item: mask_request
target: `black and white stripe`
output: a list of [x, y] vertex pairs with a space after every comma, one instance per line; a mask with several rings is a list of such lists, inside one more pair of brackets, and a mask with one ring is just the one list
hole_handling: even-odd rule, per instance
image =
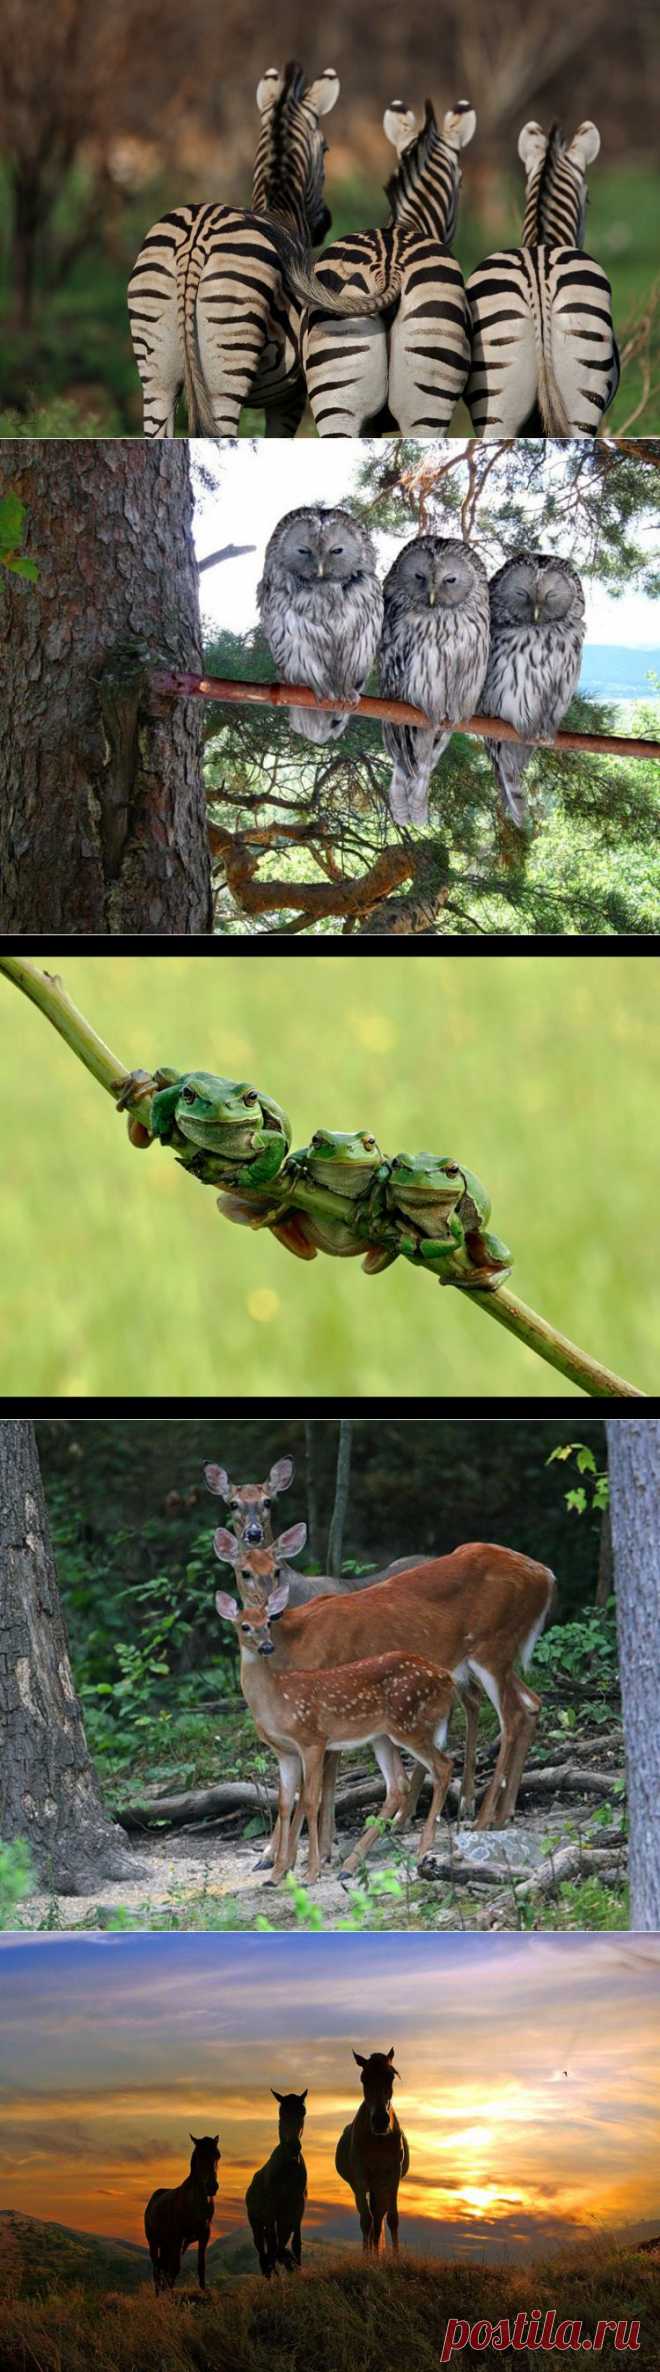
[[619, 358], [613, 331], [611, 288], [603, 268], [582, 250], [587, 200], [586, 171], [601, 146], [597, 128], [589, 122], [582, 124], [567, 148], [558, 125], [546, 136], [537, 124], [525, 125], [517, 145], [527, 176], [522, 246], [515, 250], [494, 252], [469, 276], [467, 292], [472, 322], [472, 361], [466, 399], [476, 431], [487, 440], [526, 434], [594, 436], [619, 384]]
[[262, 118], [249, 212], [213, 203], [176, 208], [152, 228], [136, 261], [128, 292], [131, 333], [143, 388], [145, 436], [164, 437], [173, 434], [177, 396], [185, 390], [189, 432], [236, 436], [245, 403], [265, 408], [267, 434], [293, 435], [302, 415], [306, 396], [299, 358], [299, 323], [305, 303], [319, 294], [308, 251], [324, 237], [332, 221], [323, 200], [325, 143], [319, 121], [336, 104], [340, 82], [331, 68], [306, 89], [302, 67], [292, 62], [283, 73], [271, 68], [257, 87], [257, 104]]
[[431, 435], [446, 429], [465, 385], [470, 361], [469, 316], [461, 270], [448, 251], [455, 225], [461, 179], [460, 152], [474, 134], [476, 118], [466, 101], [447, 113], [440, 132], [429, 100], [422, 128], [398, 100], [384, 114], [384, 128], [397, 153], [397, 168], [387, 186], [391, 217], [384, 228], [352, 233], [325, 250], [315, 269], [328, 292], [379, 293], [383, 314], [367, 321], [329, 319], [322, 308], [310, 310], [302, 326], [302, 354], [310, 404], [320, 436], [355, 436], [395, 425], [405, 434]]

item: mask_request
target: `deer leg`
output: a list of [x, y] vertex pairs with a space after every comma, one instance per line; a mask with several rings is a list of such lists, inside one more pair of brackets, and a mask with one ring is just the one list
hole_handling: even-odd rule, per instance
[[527, 1752], [536, 1727], [540, 1701], [511, 1673], [499, 1690], [493, 1674], [479, 1671], [486, 1692], [495, 1706], [500, 1724], [501, 1741], [494, 1772], [479, 1809], [476, 1824], [478, 1830], [501, 1827], [514, 1805]]
[[325, 1759], [323, 1776], [319, 1834], [321, 1863], [330, 1862], [332, 1857], [335, 1823], [335, 1798], [339, 1761], [339, 1756], [332, 1752], [328, 1752]]
[[481, 1699], [481, 1690], [475, 1682], [469, 1681], [460, 1687], [460, 1697], [466, 1720], [466, 1733], [464, 1757], [458, 1812], [459, 1819], [472, 1822], [475, 1815], [475, 1774], [478, 1727]]
[[[382, 1734], [370, 1742], [386, 1781], [386, 1795], [380, 1818], [396, 1820], [397, 1826], [405, 1808], [407, 1797], [407, 1787], [399, 1754], [391, 1740]], [[376, 1842], [379, 1830], [373, 1820], [366, 1824], [356, 1845], [341, 1866], [341, 1875], [351, 1874]]]
[[303, 1756], [303, 1800], [308, 1832], [308, 1858], [306, 1875], [308, 1884], [316, 1882], [320, 1873], [318, 1814], [322, 1788], [324, 1753], [324, 1747], [321, 1743], [306, 1747]]
[[420, 1834], [417, 1855], [418, 1862], [434, 1847], [436, 1824], [446, 1797], [453, 1769], [452, 1757], [439, 1751], [434, 1744], [428, 1748], [429, 1761], [432, 1777], [432, 1792], [430, 1808]]
[[277, 1856], [273, 1864], [271, 1883], [277, 1884], [285, 1874], [289, 1864], [292, 1809], [300, 1779], [300, 1763], [298, 1755], [282, 1753], [279, 1758], [279, 1839]]

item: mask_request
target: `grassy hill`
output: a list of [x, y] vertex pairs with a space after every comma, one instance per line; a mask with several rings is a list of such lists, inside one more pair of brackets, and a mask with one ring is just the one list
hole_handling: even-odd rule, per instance
[[[657, 2262], [648, 2254], [594, 2236], [589, 2245], [519, 2269], [450, 2263], [404, 2254], [400, 2260], [367, 2265], [356, 2252], [324, 2257], [323, 2267], [266, 2285], [258, 2275], [220, 2286], [204, 2299], [188, 2294], [157, 2300], [145, 2285], [132, 2295], [118, 2289], [105, 2294], [100, 2316], [98, 2290], [54, 2286], [40, 2300], [0, 2299], [0, 2360], [3, 2372], [24, 2372], [35, 2365], [44, 2372], [160, 2372], [310, 2372], [389, 2372], [437, 2372], [448, 2320], [461, 2317], [470, 2324], [513, 2322], [516, 2314], [554, 2309], [558, 2321], [581, 2321], [584, 2335], [593, 2338], [598, 2319], [640, 2324], [639, 2348], [627, 2358], [642, 2372], [657, 2372], [660, 2361], [660, 2276]], [[503, 2346], [492, 2356], [467, 2345], [452, 2360], [463, 2368], [494, 2360], [507, 2372], [527, 2359]], [[611, 2372], [625, 2360], [610, 2334], [597, 2354], [599, 2367]], [[566, 2364], [566, 2349], [544, 2351], [537, 2361], [553, 2372]]]
[[58, 2223], [33, 2218], [10, 2209], [0, 2211], [0, 2293], [9, 2291], [22, 2297], [42, 2295], [53, 2290], [83, 2285], [86, 2291], [107, 2291], [111, 2286], [131, 2294], [150, 2274], [147, 2249], [127, 2241], [102, 2238], [94, 2234], [75, 2231]]

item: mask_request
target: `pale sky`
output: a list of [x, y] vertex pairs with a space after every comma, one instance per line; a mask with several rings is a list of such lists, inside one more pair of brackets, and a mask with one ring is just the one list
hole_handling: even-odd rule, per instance
[[[231, 628], [238, 632], [249, 632], [257, 621], [256, 591], [268, 536], [283, 513], [306, 501], [341, 502], [354, 489], [365, 451], [344, 440], [299, 439], [290, 441], [242, 440], [224, 459], [221, 486], [214, 495], [198, 489], [195, 536], [198, 558], [224, 543], [254, 543], [257, 548], [243, 559], [221, 564], [201, 578], [203, 616], [212, 628]], [[618, 601], [586, 579], [587, 643], [660, 649], [660, 604], [631, 589]], [[389, 567], [401, 540], [379, 534], [375, 540], [382, 567]], [[208, 466], [208, 447], [193, 445], [193, 453]], [[566, 556], [571, 556], [570, 533], [566, 540]], [[407, 536], [413, 531], [406, 521]]]
[[658, 2229], [660, 1936], [602, 1933], [472, 1935], [422, 1932], [357, 1934], [120, 1934], [0, 1938], [0, 2207], [140, 2241], [145, 2201], [156, 2184], [175, 2185], [187, 2170], [191, 2133], [219, 2132], [222, 2157], [215, 2235], [245, 2229], [245, 2183], [275, 2143], [276, 2115], [271, 2089], [309, 2091], [304, 2151], [310, 2180], [307, 2229], [358, 2245], [356, 2210], [333, 2165], [337, 2137], [362, 2100], [353, 2051], [395, 2050], [395, 2105], [410, 2144], [410, 2171], [401, 2196], [403, 2242], [447, 2255], [516, 2261], [604, 2230], [643, 2235]]

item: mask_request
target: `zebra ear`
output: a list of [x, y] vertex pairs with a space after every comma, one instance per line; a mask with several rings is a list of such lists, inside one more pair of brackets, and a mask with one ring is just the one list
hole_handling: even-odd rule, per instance
[[340, 81], [334, 69], [326, 68], [323, 73], [305, 92], [305, 100], [314, 110], [318, 117], [329, 113], [334, 107], [340, 94]]
[[468, 145], [474, 135], [477, 120], [475, 111], [469, 107], [468, 102], [461, 102], [455, 109], [447, 112], [443, 121], [442, 135], [447, 144], [458, 151]]
[[601, 145], [600, 133], [594, 123], [587, 121], [579, 127], [567, 150], [567, 155], [583, 173], [597, 156]]
[[518, 141], [518, 154], [528, 175], [541, 163], [547, 148], [547, 136], [536, 122], [530, 122], [522, 128]]
[[283, 88], [284, 78], [281, 71], [273, 67], [267, 70], [257, 86], [256, 101], [259, 112], [262, 113], [279, 99]]
[[396, 100], [385, 111], [383, 118], [383, 126], [386, 136], [394, 147], [398, 156], [410, 145], [416, 136], [419, 128], [413, 111], [405, 108], [402, 102]]

